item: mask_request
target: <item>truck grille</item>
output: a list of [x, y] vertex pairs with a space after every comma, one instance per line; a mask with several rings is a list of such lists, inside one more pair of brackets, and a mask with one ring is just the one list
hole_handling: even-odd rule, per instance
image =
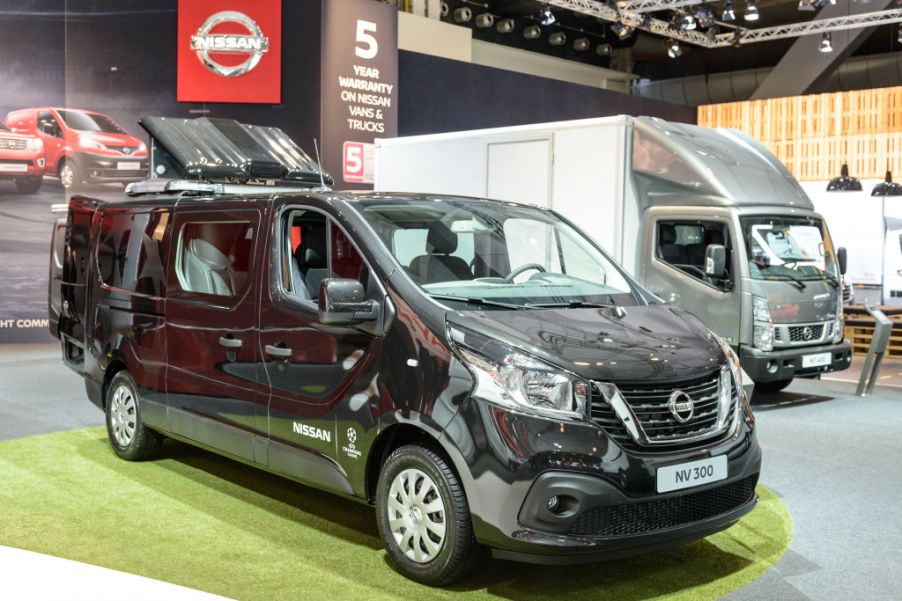
[[822, 343], [833, 337], [833, 321], [804, 324], [791, 325], [775, 324], [775, 343], [779, 346], [795, 346], [812, 345]]
[[[714, 436], [719, 414], [718, 404], [720, 380], [720, 369], [687, 381], [663, 384], [617, 384], [617, 388], [634, 416], [638, 425], [650, 445], [642, 445], [632, 437], [620, 417], [595, 384], [592, 390], [591, 417], [616, 442], [628, 450], [669, 450], [691, 446], [702, 437]], [[692, 415], [684, 424], [676, 419], [669, 406], [670, 395], [676, 390], [684, 391], [695, 404]], [[738, 402], [738, 390], [732, 385], [730, 410], [726, 424], [732, 423]]]
[[0, 149], [5, 150], [27, 150], [27, 140], [22, 138], [0, 137]]
[[581, 514], [570, 528], [570, 535], [589, 536], [622, 536], [646, 533], [680, 526], [712, 518], [733, 511], [753, 500], [758, 474], [740, 480], [703, 491], [638, 503], [592, 508]]

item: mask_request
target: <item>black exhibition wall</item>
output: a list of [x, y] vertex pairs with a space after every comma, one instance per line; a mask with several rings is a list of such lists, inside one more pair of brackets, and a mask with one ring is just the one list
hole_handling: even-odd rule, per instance
[[667, 120], [691, 123], [696, 123], [696, 112], [694, 108], [641, 98], [611, 91], [401, 50], [399, 57], [399, 134], [404, 136], [617, 115], [622, 114], [660, 117]]

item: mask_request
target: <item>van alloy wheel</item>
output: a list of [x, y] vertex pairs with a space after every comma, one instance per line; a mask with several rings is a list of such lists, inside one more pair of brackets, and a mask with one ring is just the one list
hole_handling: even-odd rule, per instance
[[114, 392], [111, 401], [111, 424], [116, 441], [123, 447], [128, 447], [131, 443], [134, 437], [137, 417], [135, 400], [129, 388], [124, 385], [120, 385]]
[[418, 563], [426, 563], [433, 560], [441, 550], [445, 540], [446, 524], [446, 512], [442, 498], [434, 481], [424, 472], [415, 468], [410, 468], [399, 473], [392, 482], [386, 507], [389, 526], [393, 536], [401, 551], [410, 559]]
[[76, 173], [74, 167], [70, 161], [66, 161], [59, 170], [59, 178], [61, 183], [64, 188], [71, 188], [75, 182]]

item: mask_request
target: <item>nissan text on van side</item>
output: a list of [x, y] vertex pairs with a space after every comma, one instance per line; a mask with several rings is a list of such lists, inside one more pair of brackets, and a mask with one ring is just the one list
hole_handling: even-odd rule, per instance
[[497, 557], [537, 562], [593, 561], [693, 540], [728, 527], [753, 508], [761, 456], [734, 352], [696, 319], [681, 309], [656, 303], [595, 244], [553, 211], [513, 204], [460, 198], [313, 193], [248, 197], [141, 197], [109, 204], [77, 197], [70, 203], [62, 279], [63, 312], [58, 326], [67, 362], [84, 375], [89, 398], [106, 412], [110, 441], [116, 453], [129, 460], [149, 458], [167, 435], [310, 485], [374, 504], [380, 532], [393, 564], [408, 577], [435, 585], [460, 578], [474, 560], [476, 545], [492, 546]]

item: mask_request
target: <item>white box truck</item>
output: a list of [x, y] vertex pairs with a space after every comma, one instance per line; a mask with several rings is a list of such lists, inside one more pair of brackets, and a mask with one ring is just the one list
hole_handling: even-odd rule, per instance
[[834, 249], [825, 223], [792, 175], [765, 147], [737, 130], [710, 129], [652, 118], [619, 116], [614, 117], [376, 140], [376, 190], [484, 197], [534, 204], [562, 214], [594, 238], [652, 292], [691, 311], [739, 351], [743, 366], [761, 389], [783, 389], [795, 377], [815, 377], [826, 371], [845, 369], [850, 363], [850, 344], [843, 339], [840, 278], [845, 269], [845, 249]]

